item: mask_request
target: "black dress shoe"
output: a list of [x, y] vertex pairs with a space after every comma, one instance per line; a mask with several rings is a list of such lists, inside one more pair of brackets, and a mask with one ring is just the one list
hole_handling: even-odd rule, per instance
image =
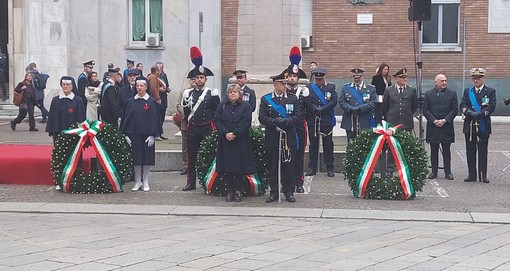
[[487, 178], [483, 178], [483, 181], [481, 182], [485, 183], [489, 183], [489, 180]]
[[271, 195], [266, 199], [266, 203], [270, 203], [278, 200], [278, 196], [276, 195]]
[[295, 197], [291, 194], [286, 194], [285, 197], [288, 202], [294, 202], [296, 201]]
[[187, 170], [185, 167], [182, 171], [181, 169], [180, 175], [186, 175], [187, 174]]
[[307, 176], [313, 176], [317, 174], [317, 170], [315, 169], [311, 169], [304, 175]]
[[187, 186], [183, 188], [182, 191], [189, 191], [196, 190], [196, 185], [194, 184], [187, 183], [189, 184], [185, 185]]
[[162, 134], [160, 137], [162, 140], [167, 140], [168, 138], [163, 136]]
[[446, 173], [445, 176], [446, 179], [449, 180], [454, 180], [454, 177], [452, 173]]
[[237, 202], [241, 202], [242, 200], [240, 191], [236, 191], [235, 195], [234, 196], [234, 201]]
[[33, 127], [34, 128], [30, 128], [29, 131], [39, 131], [37, 128]]
[[46, 123], [47, 121], [47, 119], [42, 119], [42, 120], [38, 122], [40, 123]]
[[333, 170], [328, 170], [327, 172], [327, 176], [330, 177], [334, 177], [335, 176], [335, 172], [334, 174]]
[[296, 189], [296, 193], [304, 193], [304, 189], [303, 186], [297, 186]]
[[233, 193], [228, 193], [226, 197], [226, 202], [232, 202], [234, 199]]
[[15, 122], [11, 120], [10, 122], [10, 126], [13, 131], [16, 129], [16, 123], [13, 123]]
[[469, 178], [464, 179], [464, 182], [476, 182], [476, 178], [471, 178], [467, 177]]
[[427, 177], [427, 179], [436, 179], [437, 177], [437, 173], [435, 172], [431, 172]]

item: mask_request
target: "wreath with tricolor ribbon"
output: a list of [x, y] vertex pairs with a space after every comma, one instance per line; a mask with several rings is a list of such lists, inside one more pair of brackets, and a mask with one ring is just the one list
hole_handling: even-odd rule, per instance
[[[82, 123], [78, 123], [74, 125], [69, 129], [62, 132], [57, 138], [52, 153], [51, 164], [51, 168], [55, 184], [60, 186], [63, 192], [87, 194], [98, 193], [106, 193], [121, 192], [123, 183], [132, 177], [132, 160], [130, 147], [122, 134], [117, 131], [117, 129], [108, 124], [98, 121], [91, 121], [87, 120]], [[80, 168], [80, 162], [84, 149], [89, 147], [93, 148], [100, 166], [99, 168], [88, 173], [83, 172]]]
[[[226, 196], [226, 181], [223, 175], [215, 171], [216, 160], [217, 140], [218, 135], [216, 131], [214, 131], [201, 142], [200, 148], [197, 157], [196, 169], [197, 173], [197, 177], [205, 193], [208, 194], [218, 196]], [[252, 152], [254, 156], [254, 160], [256, 165], [256, 173], [245, 177], [242, 185], [242, 189], [241, 193], [245, 196], [249, 195], [254, 196], [263, 195], [267, 189], [268, 183], [268, 176], [267, 165], [265, 160], [264, 133], [263, 129], [259, 127], [250, 130], [250, 134], [252, 141]]]
[[[425, 179], [427, 172], [427, 153], [417, 138], [407, 131], [397, 130], [401, 126], [392, 127], [384, 121], [372, 130], [366, 130], [362, 132], [347, 146], [347, 150], [343, 162], [345, 176], [348, 180], [349, 185], [355, 197], [371, 199], [413, 199], [416, 195], [416, 191], [421, 191], [425, 183]], [[385, 172], [378, 173], [374, 173], [377, 161], [380, 157], [381, 150], [386, 143], [388, 147], [388, 155], [393, 155], [395, 163], [396, 176], [389, 177], [385, 176]]]

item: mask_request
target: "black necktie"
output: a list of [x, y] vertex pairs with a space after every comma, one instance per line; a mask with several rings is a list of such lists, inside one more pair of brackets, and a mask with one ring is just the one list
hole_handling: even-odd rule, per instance
[[403, 90], [403, 88], [401, 87], [399, 87], [399, 94], [402, 94]]

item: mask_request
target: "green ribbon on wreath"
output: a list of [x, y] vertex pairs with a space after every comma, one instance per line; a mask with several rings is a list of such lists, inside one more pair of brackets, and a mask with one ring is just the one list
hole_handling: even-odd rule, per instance
[[93, 121], [85, 120], [78, 128], [65, 130], [62, 132], [65, 134], [80, 136], [80, 139], [70, 156], [63, 170], [63, 173], [61, 177], [62, 188], [64, 192], [70, 191], [70, 184], [75, 171], [84, 146], [86, 142], [89, 142], [94, 149], [110, 183], [114, 192], [122, 192], [122, 187], [118, 173], [108, 154], [96, 136], [100, 132], [104, 125], [104, 123], [97, 120]]

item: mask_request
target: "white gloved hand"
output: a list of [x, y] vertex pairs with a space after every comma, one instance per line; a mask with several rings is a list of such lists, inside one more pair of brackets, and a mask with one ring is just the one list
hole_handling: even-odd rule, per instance
[[150, 136], [144, 141], [146, 142], [148, 147], [152, 147], [154, 145], [155, 141], [154, 136]]
[[129, 145], [130, 146], [132, 146], [132, 142], [128, 136], [125, 136], [125, 138], [127, 142]]

